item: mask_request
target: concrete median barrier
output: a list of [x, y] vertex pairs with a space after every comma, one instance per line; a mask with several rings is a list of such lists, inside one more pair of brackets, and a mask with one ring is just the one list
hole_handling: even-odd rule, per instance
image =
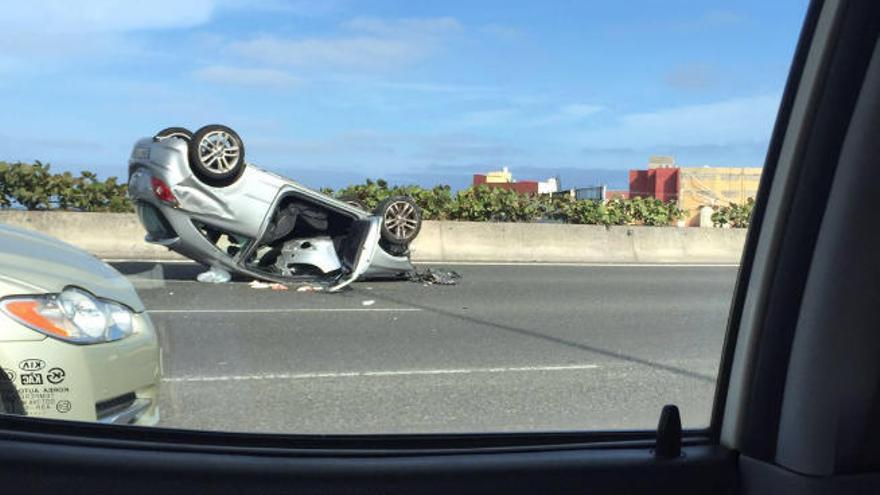
[[[412, 246], [413, 259], [417, 261], [470, 262], [583, 262], [606, 263], [738, 263], [746, 235], [745, 229], [716, 229], [622, 226], [607, 228], [602, 226], [553, 224], [425, 221], [420, 234]], [[100, 257], [110, 259], [143, 259], [180, 260], [184, 258], [164, 248], [143, 242], [145, 233], [135, 214], [13, 211], [0, 211], [0, 222], [42, 232], [84, 249]]]
[[745, 229], [716, 229], [620, 226], [607, 228], [603, 226], [550, 224], [467, 222], [425, 222], [421, 232], [412, 247], [414, 260], [486, 262], [522, 262], [669, 263], [739, 263], [746, 233]]
[[163, 247], [150, 244], [144, 241], [145, 232], [135, 214], [62, 212], [48, 211], [8, 211], [0, 211], [0, 223], [11, 225], [37, 231], [57, 238], [63, 241], [81, 248], [101, 258], [120, 259], [146, 259], [179, 260], [185, 259]]

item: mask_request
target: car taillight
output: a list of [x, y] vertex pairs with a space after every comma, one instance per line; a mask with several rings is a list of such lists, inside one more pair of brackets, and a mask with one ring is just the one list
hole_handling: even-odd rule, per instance
[[170, 188], [164, 181], [155, 177], [151, 177], [151, 186], [154, 193], [159, 200], [176, 206], [177, 201]]

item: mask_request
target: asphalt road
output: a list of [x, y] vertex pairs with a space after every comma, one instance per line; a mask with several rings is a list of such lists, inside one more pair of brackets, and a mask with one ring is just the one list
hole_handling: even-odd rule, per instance
[[457, 286], [426, 286], [412, 282], [362, 282], [342, 294], [279, 292], [252, 289], [243, 281], [214, 286], [193, 282], [197, 268], [191, 265], [159, 266], [128, 264], [120, 268], [132, 277], [159, 331], [163, 354], [162, 426], [252, 432], [323, 433], [453, 432], [655, 428], [661, 406], [673, 402], [681, 408], [685, 428], [708, 425], [726, 320], [736, 273], [736, 267], [624, 266], [444, 265], [462, 273]]

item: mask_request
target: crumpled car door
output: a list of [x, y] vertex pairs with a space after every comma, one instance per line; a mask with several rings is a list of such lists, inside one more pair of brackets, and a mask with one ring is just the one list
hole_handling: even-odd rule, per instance
[[362, 275], [368, 268], [378, 247], [380, 236], [380, 228], [382, 219], [378, 217], [370, 217], [365, 219], [357, 220], [352, 224], [349, 242], [342, 251], [343, 264], [350, 270], [327, 289], [331, 292], [335, 292], [349, 285]]

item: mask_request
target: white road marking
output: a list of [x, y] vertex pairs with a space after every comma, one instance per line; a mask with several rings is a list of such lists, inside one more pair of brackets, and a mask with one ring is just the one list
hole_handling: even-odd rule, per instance
[[671, 262], [667, 263], [613, 262], [606, 263], [596, 262], [465, 262], [461, 261], [457, 262], [429, 261], [413, 261], [414, 265], [484, 266], [519, 266], [552, 267], [602, 267], [651, 268], [661, 267], [678, 268], [707, 268], [730, 267], [738, 267], [739, 263], [687, 263]]
[[150, 263], [173, 264], [186, 264], [195, 265], [199, 263], [186, 259], [152, 259], [130, 258], [101, 258], [102, 261], [109, 263]]
[[[415, 265], [486, 266], [509, 266], [582, 267], [625, 267], [638, 268], [642, 267], [649, 268], [661, 267], [680, 268], [700, 268], [739, 267], [739, 263], [690, 263], [670, 262], [666, 263], [650, 262], [610, 262], [606, 263], [600, 262], [500, 262], [478, 261], [442, 261], [416, 260], [411, 263]], [[104, 261], [111, 263], [135, 262], [140, 263], [183, 264], [196, 264], [192, 261], [182, 260], [142, 259], [121, 259], [105, 258]]]
[[542, 372], [588, 370], [600, 368], [595, 364], [582, 364], [578, 365], [536, 366], [512, 367], [476, 368], [442, 369], [411, 370], [375, 371], [343, 372], [284, 373], [274, 374], [229, 375], [219, 376], [198, 376], [163, 378], [162, 381], [175, 383], [184, 382], [213, 382], [236, 381], [269, 380], [292, 380], [334, 378], [369, 377], [408, 376], [420, 376], [517, 372]]
[[229, 309], [222, 308], [218, 309], [151, 309], [147, 310], [148, 313], [155, 314], [192, 313], [281, 313], [314, 312], [322, 313], [327, 312], [418, 312], [423, 310], [419, 308], [304, 308], [248, 309]]

